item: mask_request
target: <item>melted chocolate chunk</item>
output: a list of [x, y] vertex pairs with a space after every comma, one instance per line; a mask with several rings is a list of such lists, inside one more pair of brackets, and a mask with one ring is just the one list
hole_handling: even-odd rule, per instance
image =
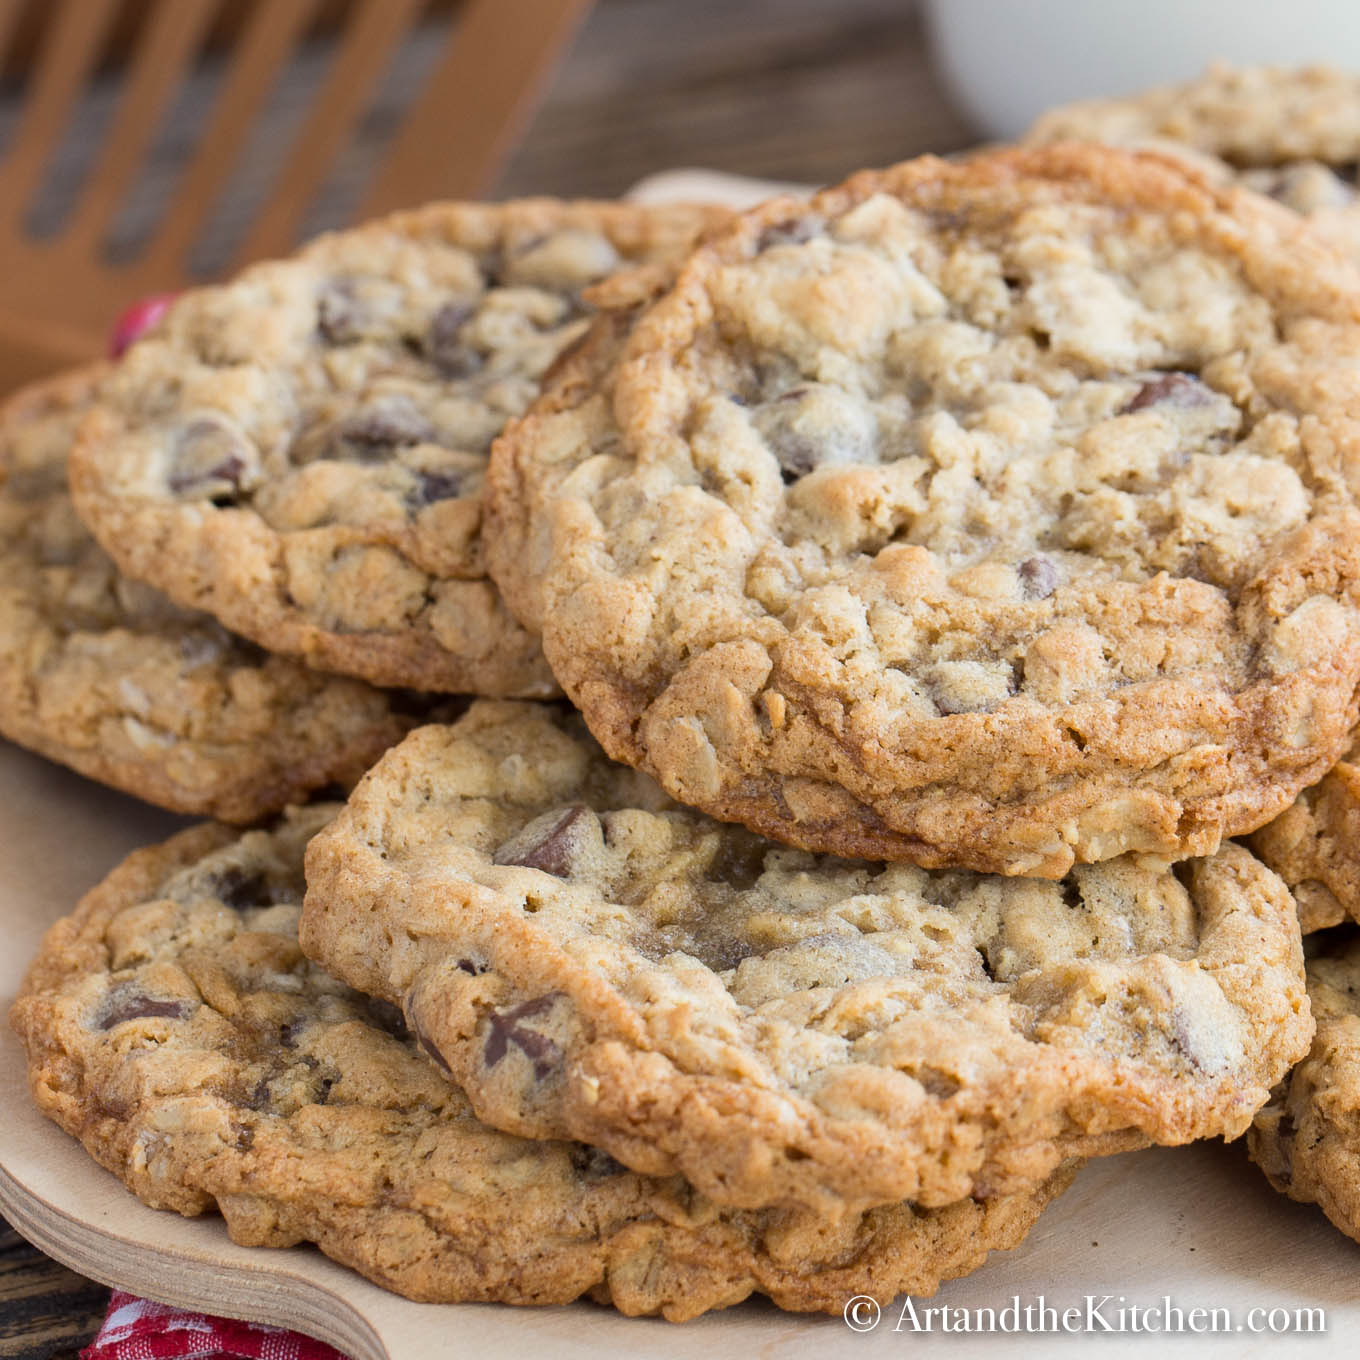
[[422, 1050], [428, 1055], [438, 1068], [447, 1076], [452, 1076], [452, 1069], [443, 1055], [433, 1042], [417, 1028], [415, 1035], [417, 1041]]
[[352, 456], [363, 462], [382, 461], [394, 448], [428, 442], [437, 442], [437, 431], [428, 418], [405, 397], [393, 396], [378, 400], [338, 424], [333, 432], [332, 456]]
[[597, 1148], [582, 1144], [574, 1144], [570, 1153], [570, 1159], [573, 1170], [587, 1183], [592, 1183], [616, 1176], [629, 1174], [628, 1169], [607, 1153]]
[[152, 998], [134, 988], [125, 988], [111, 994], [101, 1009], [97, 1024], [98, 1028], [105, 1031], [132, 1020], [151, 1018], [183, 1019], [194, 1009], [190, 1002], [179, 1000], [163, 1000]]
[[428, 340], [429, 357], [443, 377], [458, 379], [472, 376], [485, 365], [485, 356], [475, 349], [463, 344], [460, 338], [461, 327], [474, 315], [475, 308], [465, 303], [450, 302], [441, 307], [435, 316], [431, 325]]
[[862, 409], [844, 395], [823, 384], [798, 384], [761, 405], [753, 414], [753, 422], [778, 462], [784, 484], [790, 485], [820, 467], [871, 461], [875, 458], [874, 437]]
[[1287, 1185], [1291, 1183], [1293, 1167], [1292, 1160], [1293, 1148], [1297, 1133], [1297, 1127], [1291, 1115], [1286, 1111], [1280, 1115], [1277, 1127], [1278, 1149], [1283, 1166], [1279, 1178]]
[[417, 483], [415, 493], [416, 503], [421, 506], [458, 497], [461, 491], [462, 479], [455, 471], [420, 471], [415, 474]]
[[356, 340], [362, 335], [364, 316], [352, 279], [341, 278], [333, 281], [322, 291], [317, 304], [317, 327], [322, 338], [330, 344], [340, 344]]
[[225, 905], [237, 911], [272, 904], [272, 900], [267, 890], [267, 878], [262, 870], [252, 871], [237, 865], [225, 870], [217, 876], [214, 887], [218, 899]]
[[380, 998], [368, 997], [365, 1001], [365, 1010], [372, 1024], [394, 1038], [405, 1039], [409, 1036], [409, 1030], [401, 1009], [393, 1003]]
[[[776, 413], [763, 419], [758, 424], [779, 464], [782, 479], [786, 485], [791, 484], [815, 469], [821, 461], [820, 442], [800, 431], [792, 421], [797, 412], [797, 406], [806, 392], [807, 388], [794, 388], [777, 398], [773, 405]], [[781, 419], [777, 408], [782, 405], [788, 408], [788, 415]]]
[[504, 866], [514, 865], [536, 869], [560, 878], [570, 878], [576, 860], [591, 831], [598, 831], [598, 819], [589, 808], [581, 804], [574, 805], [547, 813], [533, 820], [503, 844], [496, 852], [493, 863]]
[[1212, 400], [1212, 392], [1198, 379], [1192, 375], [1180, 372], [1170, 372], [1144, 383], [1123, 408], [1120, 414], [1129, 414], [1157, 405], [1167, 405], [1179, 408], [1188, 408], [1206, 405]]
[[1042, 556], [1034, 556], [1020, 563], [1017, 570], [1023, 593], [1029, 599], [1044, 599], [1052, 595], [1060, 580], [1059, 570], [1051, 560]]
[[251, 449], [243, 433], [224, 417], [204, 417], [193, 419], [178, 433], [168, 487], [176, 495], [191, 494], [230, 504], [241, 490], [246, 472], [251, 463]]
[[556, 991], [527, 1001], [502, 1012], [492, 1012], [484, 1052], [484, 1063], [487, 1068], [495, 1067], [507, 1054], [509, 1045], [513, 1044], [532, 1062], [535, 1079], [544, 1080], [560, 1064], [561, 1051], [549, 1037], [526, 1027], [521, 1022], [550, 1010], [561, 993]]

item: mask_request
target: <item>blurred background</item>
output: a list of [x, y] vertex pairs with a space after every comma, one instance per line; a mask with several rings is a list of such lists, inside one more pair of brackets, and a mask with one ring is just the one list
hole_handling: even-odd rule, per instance
[[320, 230], [435, 197], [620, 194], [643, 177], [676, 166], [700, 166], [770, 179], [819, 185], [860, 167], [1019, 133], [1041, 107], [1085, 95], [1119, 93], [1196, 74], [1209, 58], [1360, 61], [1360, 5], [1344, 0], [1044, 0], [126, 0], [0, 0], [0, 295], [0, 389], [99, 352], [116, 315], [136, 298], [171, 291], [287, 249]]
[[0, 389], [98, 352], [117, 313], [138, 297], [174, 290], [290, 248], [322, 229], [438, 196], [616, 195], [650, 172], [687, 164], [810, 183], [832, 181], [851, 168], [970, 142], [969, 124], [932, 74], [919, 6], [897, 0], [0, 0], [0, 271]]

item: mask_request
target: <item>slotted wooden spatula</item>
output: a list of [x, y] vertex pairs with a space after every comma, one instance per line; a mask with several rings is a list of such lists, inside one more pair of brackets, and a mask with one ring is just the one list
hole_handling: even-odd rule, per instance
[[[21, 35], [32, 56], [23, 62], [22, 106], [0, 160], [0, 390], [101, 352], [117, 314], [140, 296], [177, 290], [192, 281], [191, 254], [222, 209], [222, 192], [259, 128], [267, 104], [303, 52], [324, 48], [325, 69], [309, 107], [296, 125], [267, 194], [236, 239], [229, 266], [288, 250], [405, 42], [438, 21], [448, 30], [428, 77], [409, 94], [377, 164], [356, 200], [360, 218], [439, 196], [468, 197], [484, 191], [508, 151], [559, 51], [590, 4], [585, 0], [283, 0], [0, 0], [0, 59]], [[209, 109], [151, 228], [132, 251], [110, 251], [111, 232], [147, 169], [149, 152], [186, 81], [207, 68], [215, 73]], [[38, 236], [32, 209], [83, 100], [111, 78], [118, 86], [111, 116], [59, 226]]]

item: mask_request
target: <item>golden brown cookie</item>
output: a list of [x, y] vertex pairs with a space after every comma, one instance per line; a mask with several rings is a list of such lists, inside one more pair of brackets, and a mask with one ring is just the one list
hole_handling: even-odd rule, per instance
[[488, 447], [508, 418], [525, 410], [550, 364], [589, 324], [582, 289], [616, 270], [668, 260], [721, 215], [713, 209], [529, 200], [503, 204], [438, 204], [321, 238], [291, 260], [257, 265], [227, 285], [191, 291], [128, 353], [86, 424], [71, 469], [77, 509], [122, 569], [272, 650], [380, 684], [447, 692], [544, 695], [555, 689], [535, 638], [512, 620], [485, 574], [480, 532], [482, 483]]
[[1042, 1179], [1066, 1158], [1240, 1132], [1311, 1038], [1295, 905], [1281, 881], [1238, 844], [1172, 868], [1127, 858], [1074, 869], [1061, 883], [812, 856], [674, 804], [644, 775], [606, 760], [577, 715], [547, 705], [479, 702], [456, 725], [423, 727], [384, 756], [308, 849], [302, 947], [338, 977], [395, 1005], [487, 1123], [535, 1138], [582, 1138], [645, 1174], [682, 1174], [712, 1200], [746, 1207], [798, 1202], [832, 1215], [902, 1199], [940, 1206], [970, 1194], [1010, 1194]]
[[360, 682], [322, 674], [231, 635], [209, 616], [180, 608], [153, 589], [123, 577], [77, 519], [66, 488], [66, 463], [76, 426], [108, 379], [109, 369], [97, 365], [33, 385], [9, 398], [0, 413], [0, 734], [84, 774], [172, 810], [250, 822], [331, 782], [351, 783], [413, 724], [405, 704]]
[[781, 199], [749, 212], [697, 250], [670, 291], [636, 318], [611, 313], [492, 455], [491, 569], [608, 754], [652, 773], [679, 800], [806, 849], [1045, 876], [1131, 851], [1175, 857], [1202, 853], [1269, 820], [1336, 761], [1354, 723], [1360, 652], [1360, 275], [1308, 233], [1297, 216], [1246, 192], [1213, 189], [1166, 160], [1095, 147], [1056, 147], [866, 172], [806, 203]]
[[297, 812], [273, 829], [241, 833], [203, 825], [131, 857], [49, 934], [10, 1017], [28, 1049], [32, 1092], [40, 1107], [148, 1204], [190, 1215], [220, 1209], [234, 1241], [280, 1247], [306, 1240], [380, 1284], [420, 1300], [559, 1304], [586, 1294], [630, 1314], [657, 1313], [679, 1320], [764, 1292], [784, 1308], [838, 1311], [854, 1295], [931, 1294], [940, 1281], [976, 1269], [990, 1250], [1017, 1245], [1040, 1211], [1071, 1180], [1073, 1165], [1017, 1195], [968, 1200], [933, 1211], [895, 1204], [832, 1222], [789, 1208], [739, 1212], [717, 1208], [680, 1179], [637, 1177], [597, 1150], [577, 1143], [528, 1141], [479, 1125], [463, 1095], [422, 1055], [395, 1010], [351, 992], [304, 959], [296, 943], [304, 844], [335, 810], [324, 806]]
[[1247, 1137], [1250, 1154], [1277, 1190], [1300, 1202], [1317, 1203], [1340, 1230], [1360, 1241], [1360, 942], [1351, 931], [1341, 942], [1332, 942], [1324, 953], [1307, 961], [1308, 991], [1318, 1030], [1309, 1054], [1292, 1070], [1257, 1116]]
[[1360, 258], [1360, 202], [1355, 175], [1360, 158], [1360, 76], [1331, 67], [1234, 67], [1218, 62], [1195, 80], [1123, 97], [1085, 101], [1051, 110], [1037, 121], [1024, 140], [1036, 144], [1067, 140], [1094, 141], [1153, 148], [1175, 155], [1187, 155], [1195, 167], [1224, 180], [1233, 178], [1309, 217], [1311, 225], [1334, 244]]
[[1253, 851], [1284, 879], [1297, 900], [1302, 928], [1305, 933], [1333, 926], [1348, 918], [1360, 921], [1360, 767], [1354, 762], [1358, 753], [1353, 745], [1345, 756], [1317, 785], [1303, 791], [1288, 809], [1250, 837]]

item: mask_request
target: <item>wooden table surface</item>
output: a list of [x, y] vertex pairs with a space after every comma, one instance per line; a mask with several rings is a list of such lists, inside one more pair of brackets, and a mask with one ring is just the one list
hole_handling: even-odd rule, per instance
[[[495, 188], [497, 198], [524, 194], [615, 195], [650, 172], [681, 166], [701, 166], [767, 178], [825, 184], [861, 166], [892, 162], [921, 152], [957, 150], [975, 138], [932, 72], [916, 6], [896, 0], [600, 0], [552, 82], [544, 103]], [[74, 1355], [93, 1335], [104, 1313], [108, 1291], [42, 1256], [0, 1220], [0, 1360], [43, 1360]]]

